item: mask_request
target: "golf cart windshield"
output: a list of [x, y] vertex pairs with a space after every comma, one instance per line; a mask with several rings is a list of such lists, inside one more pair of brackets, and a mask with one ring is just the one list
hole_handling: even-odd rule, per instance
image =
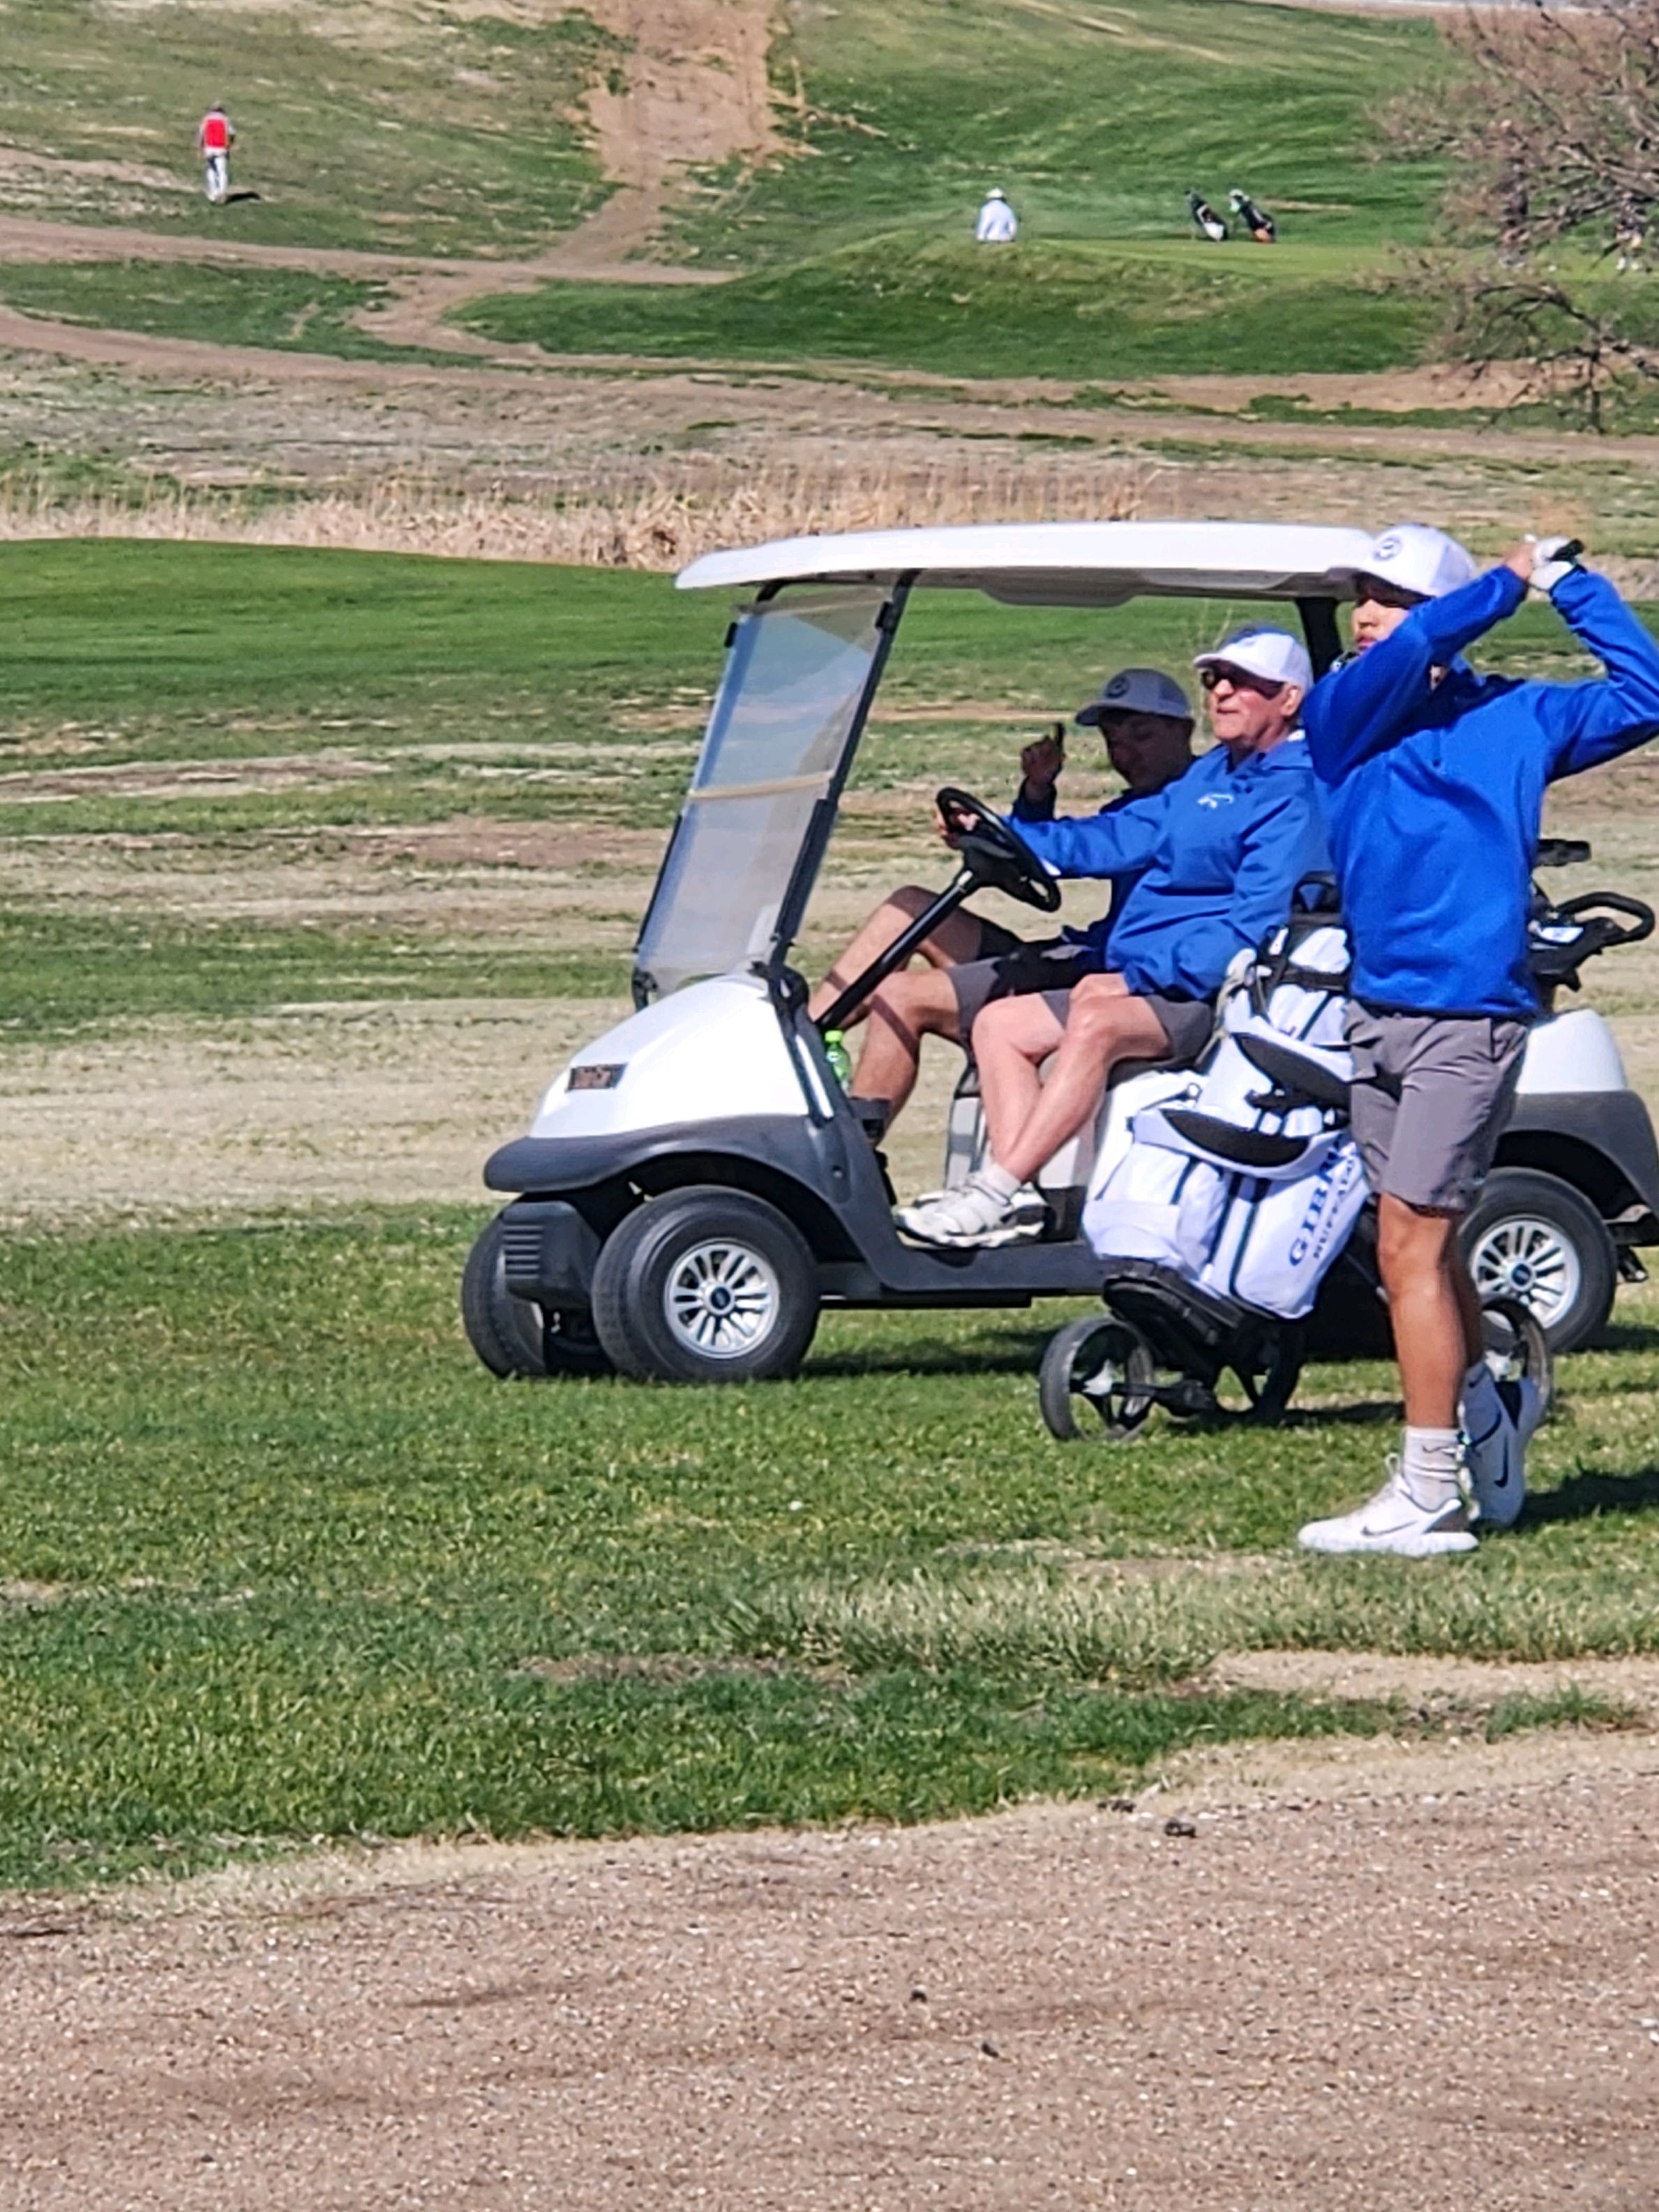
[[814, 865], [815, 812], [822, 807], [823, 835], [866, 706], [887, 634], [890, 588], [862, 584], [757, 604], [738, 619], [699, 761], [635, 948], [635, 992], [642, 999], [672, 993], [688, 981], [781, 957], [794, 924], [789, 893], [803, 866]]

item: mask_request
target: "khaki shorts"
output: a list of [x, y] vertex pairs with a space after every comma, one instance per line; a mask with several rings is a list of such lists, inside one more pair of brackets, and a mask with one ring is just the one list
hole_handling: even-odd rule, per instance
[[1441, 1016], [1380, 1011], [1355, 1001], [1349, 1008], [1344, 1027], [1352, 1055], [1352, 1125], [1371, 1188], [1422, 1209], [1456, 1214], [1469, 1210], [1490, 1169], [1512, 1104], [1528, 1030], [1525, 1021], [1477, 1016]]

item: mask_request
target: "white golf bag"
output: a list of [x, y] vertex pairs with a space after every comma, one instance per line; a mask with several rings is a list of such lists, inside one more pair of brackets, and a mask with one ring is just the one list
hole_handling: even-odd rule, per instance
[[1208, 1297], [1260, 1314], [1296, 1322], [1311, 1310], [1322, 1279], [1345, 1245], [1367, 1198], [1362, 1163], [1346, 1123], [1351, 1063], [1342, 1030], [1349, 958], [1345, 930], [1328, 916], [1300, 914], [1268, 941], [1225, 1007], [1221, 1036], [1180, 1093], [1133, 1117], [1131, 1146], [1088, 1194], [1082, 1228], [1103, 1262], [1146, 1262]]

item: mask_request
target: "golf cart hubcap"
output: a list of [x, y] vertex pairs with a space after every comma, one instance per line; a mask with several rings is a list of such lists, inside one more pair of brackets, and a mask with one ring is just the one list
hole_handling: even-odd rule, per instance
[[675, 1262], [666, 1288], [665, 1310], [670, 1328], [681, 1344], [703, 1358], [732, 1358], [750, 1351], [766, 1338], [778, 1320], [781, 1295], [777, 1276], [761, 1255], [747, 1245], [725, 1240], [708, 1240], [690, 1249]]
[[1571, 1310], [1581, 1292], [1582, 1267], [1577, 1251], [1558, 1227], [1540, 1218], [1517, 1216], [1498, 1222], [1480, 1239], [1472, 1255], [1471, 1270], [1478, 1292], [1483, 1298], [1504, 1295], [1521, 1300], [1547, 1328]]

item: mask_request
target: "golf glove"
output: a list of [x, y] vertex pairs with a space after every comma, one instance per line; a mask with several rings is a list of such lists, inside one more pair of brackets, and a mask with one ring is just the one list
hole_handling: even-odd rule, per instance
[[1579, 540], [1559, 536], [1534, 540], [1534, 564], [1529, 580], [1531, 589], [1545, 596], [1552, 592], [1563, 579], [1578, 568], [1583, 547]]

